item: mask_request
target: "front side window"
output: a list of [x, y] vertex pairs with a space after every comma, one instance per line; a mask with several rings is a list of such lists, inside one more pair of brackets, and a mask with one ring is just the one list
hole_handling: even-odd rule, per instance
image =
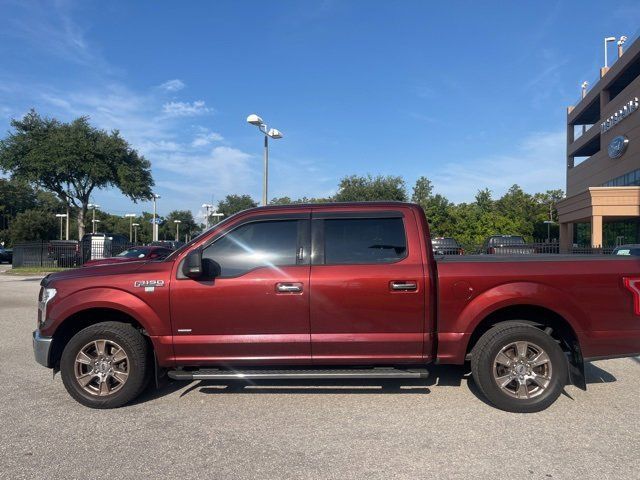
[[407, 247], [404, 226], [401, 218], [375, 218], [365, 219], [330, 219], [324, 220], [325, 264], [370, 264], [395, 262], [405, 257], [407, 253]]
[[217, 240], [203, 251], [203, 260], [210, 261], [219, 266], [219, 275], [223, 277], [235, 277], [259, 267], [278, 267], [296, 264], [296, 258], [298, 231], [298, 220], [286, 220], [284, 221], [268, 221], [248, 223], [237, 228]]

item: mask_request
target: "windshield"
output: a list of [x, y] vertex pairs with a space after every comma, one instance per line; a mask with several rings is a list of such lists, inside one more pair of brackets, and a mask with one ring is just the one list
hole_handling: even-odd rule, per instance
[[148, 254], [148, 250], [146, 249], [137, 248], [133, 248], [131, 249], [125, 250], [117, 255], [116, 254], [117, 257], [138, 258], [143, 258]]
[[202, 237], [210, 232], [215, 229], [219, 228], [235, 218], [237, 214], [235, 214], [228, 217], [223, 220], [212, 226], [208, 229], [202, 232], [193, 238], [187, 243], [178, 248], [171, 253], [165, 260], [172, 260], [178, 255], [188, 249], [194, 244], [199, 241]]

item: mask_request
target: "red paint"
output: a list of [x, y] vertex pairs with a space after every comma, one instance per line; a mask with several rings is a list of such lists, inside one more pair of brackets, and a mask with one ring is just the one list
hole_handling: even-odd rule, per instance
[[[54, 337], [59, 326], [85, 310], [99, 308], [117, 310], [133, 318], [151, 337], [159, 363], [163, 366], [179, 365], [284, 364], [419, 364], [437, 360], [442, 363], [463, 363], [474, 331], [487, 316], [503, 308], [527, 305], [541, 307], [561, 316], [576, 334], [584, 357], [621, 356], [640, 353], [640, 290], [637, 283], [640, 272], [640, 260], [614, 258], [596, 261], [530, 256], [526, 259], [475, 259], [461, 256], [436, 262], [432, 255], [428, 226], [422, 210], [413, 204], [382, 203], [256, 208], [232, 217], [164, 261], [125, 263], [77, 269], [51, 275], [44, 282], [59, 291], [48, 306], [48, 319], [40, 334]], [[295, 213], [313, 214], [339, 212], [373, 213], [393, 210], [403, 215], [408, 245], [407, 256], [396, 263], [367, 265], [300, 265], [276, 268], [261, 267], [235, 278], [217, 278], [205, 281], [178, 277], [181, 262], [189, 252], [248, 219]], [[134, 286], [136, 281], [164, 281], [164, 286], [149, 290]], [[416, 290], [392, 291], [391, 282], [415, 282]], [[279, 292], [278, 284], [300, 286], [301, 292]]]

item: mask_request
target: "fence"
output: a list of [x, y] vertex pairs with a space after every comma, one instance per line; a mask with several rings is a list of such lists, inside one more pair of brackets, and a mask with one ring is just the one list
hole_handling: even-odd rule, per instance
[[98, 242], [94, 240], [86, 242], [67, 241], [33, 242], [17, 244], [13, 248], [13, 268], [24, 267], [67, 268], [79, 266], [89, 260], [105, 258], [114, 256], [131, 247], [129, 243], [102, 241]]
[[508, 255], [554, 254], [587, 254], [591, 255], [606, 254], [611, 254], [616, 247], [614, 246], [602, 246], [574, 245], [568, 248], [562, 247], [556, 242], [536, 242], [531, 243], [512, 245], [497, 245], [493, 246], [479, 245], [464, 246], [465, 254], [485, 254]]

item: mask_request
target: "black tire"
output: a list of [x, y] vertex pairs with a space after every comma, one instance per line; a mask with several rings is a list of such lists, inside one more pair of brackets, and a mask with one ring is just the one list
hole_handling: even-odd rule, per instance
[[[153, 368], [149, 347], [143, 335], [131, 325], [118, 322], [102, 322], [85, 328], [72, 337], [63, 350], [60, 365], [61, 374], [64, 386], [70, 395], [81, 404], [91, 408], [106, 409], [120, 407], [130, 402], [141, 394], [147, 385]], [[76, 378], [76, 357], [83, 348], [94, 340], [104, 340], [115, 343], [122, 348], [126, 354], [126, 366], [128, 373], [127, 378], [118, 390], [113, 393], [100, 396], [87, 392]]]
[[[471, 356], [471, 368], [474, 381], [489, 402], [501, 410], [518, 413], [531, 413], [546, 409], [558, 398], [567, 382], [568, 374], [568, 361], [560, 346], [551, 336], [538, 328], [516, 321], [501, 323], [490, 329], [476, 343]], [[536, 381], [526, 380], [527, 374], [519, 381], [520, 376], [512, 374], [510, 369], [517, 369], [519, 361], [514, 358], [508, 367], [497, 361], [498, 353], [517, 342], [528, 342], [530, 357], [536, 354], [536, 347], [542, 349], [547, 355], [548, 360], [543, 367], [534, 367], [548, 369], [551, 373], [549, 382], [544, 389]], [[507, 378], [513, 376], [513, 381], [501, 389], [496, 378]], [[522, 381], [526, 382], [524, 388], [533, 390], [517, 397], [513, 397], [519, 393], [518, 388]], [[500, 377], [494, 368], [506, 370], [504, 377]], [[548, 374], [536, 371], [544, 376]], [[511, 355], [507, 355], [511, 361]]]

